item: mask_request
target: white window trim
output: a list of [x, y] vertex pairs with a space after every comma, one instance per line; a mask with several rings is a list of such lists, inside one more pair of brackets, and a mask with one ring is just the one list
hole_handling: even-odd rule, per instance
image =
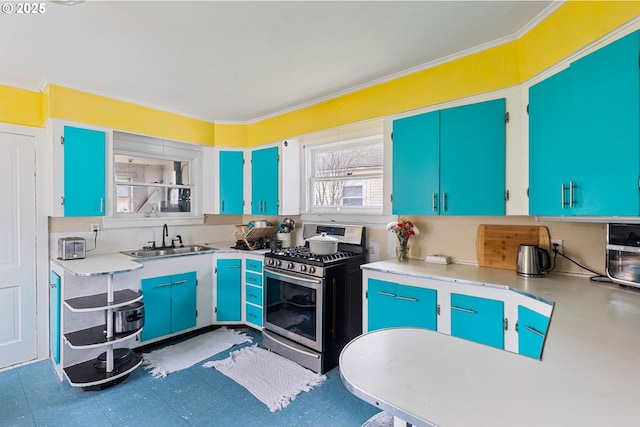
[[[353, 223], [353, 217], [360, 216], [371, 218], [382, 215], [386, 209], [386, 190], [385, 177], [387, 173], [389, 163], [384, 141], [383, 123], [381, 119], [374, 120], [320, 132], [300, 138], [304, 152], [303, 175], [306, 184], [302, 187], [304, 208], [302, 215], [316, 218], [327, 215], [332, 216], [344, 216]], [[346, 206], [334, 207], [314, 207], [311, 198], [314, 179], [310, 176], [310, 171], [314, 170], [313, 159], [313, 153], [321, 149], [343, 146], [365, 146], [378, 139], [383, 144], [384, 154], [383, 171], [381, 175], [383, 182], [383, 207], [350, 207]], [[356, 177], [365, 179], [374, 176], [380, 176], [379, 174], [371, 175], [366, 174]]]
[[[203, 204], [203, 168], [204, 160], [203, 147], [199, 145], [183, 142], [117, 131], [114, 130], [112, 147], [108, 156], [107, 167], [108, 175], [107, 179], [108, 205], [107, 203], [108, 213], [103, 219], [103, 228], [156, 227], [164, 224], [173, 225], [199, 225], [204, 223]], [[191, 213], [162, 212], [155, 216], [151, 217], [143, 213], [137, 214], [116, 212], [116, 187], [114, 157], [115, 153], [134, 156], [162, 158], [172, 160], [190, 162], [190, 180], [192, 192]]]

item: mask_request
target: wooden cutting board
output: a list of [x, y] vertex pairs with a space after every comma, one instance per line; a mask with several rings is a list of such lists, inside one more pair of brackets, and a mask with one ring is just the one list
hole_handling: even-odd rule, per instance
[[550, 251], [550, 235], [547, 227], [541, 226], [490, 225], [480, 224], [477, 229], [476, 244], [478, 263], [481, 266], [516, 270], [517, 255], [520, 244], [534, 244]]

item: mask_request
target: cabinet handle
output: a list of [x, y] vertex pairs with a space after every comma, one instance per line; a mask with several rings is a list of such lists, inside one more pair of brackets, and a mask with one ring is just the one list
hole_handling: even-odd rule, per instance
[[154, 286], [157, 287], [163, 287], [170, 286], [174, 283], [163, 283], [165, 284], [161, 284]]
[[385, 296], [396, 297], [396, 294], [386, 292], [382, 291], [378, 291], [379, 294]]
[[240, 266], [232, 265], [225, 267], [228, 268], [232, 268], [237, 269], [235, 268], [240, 268]]
[[172, 283], [175, 285], [179, 285], [187, 282], [189, 280], [184, 279], [186, 280], [182, 280], [174, 282]]
[[246, 294], [249, 296], [254, 298], [258, 298], [258, 296], [254, 294]]
[[406, 297], [397, 295], [396, 298], [407, 301], [416, 302], [418, 301], [418, 299], [410, 297]]
[[574, 187], [576, 187], [573, 181], [570, 181], [569, 188], [569, 207], [573, 207], [574, 205]]
[[566, 204], [565, 201], [565, 196], [564, 198], [565, 191], [565, 187], [564, 183], [561, 183], [561, 209], [564, 209]]
[[524, 328], [529, 331], [537, 335], [542, 338], [546, 337], [545, 336], [544, 333], [543, 333], [539, 331], [534, 328], [527, 325], [523, 325]]
[[442, 211], [446, 211], [447, 209], [447, 197], [446, 193], [442, 193]]
[[104, 198], [101, 197], [100, 200], [100, 212], [103, 213], [104, 211]]
[[257, 316], [253, 314], [249, 313], [248, 316], [254, 318], [258, 319], [257, 318]]
[[466, 312], [464, 313], [476, 314], [476, 311], [474, 310], [461, 307], [451, 305], [451, 309], [459, 311]]
[[222, 200], [221, 203], [221, 211], [224, 212], [224, 200]]
[[432, 209], [433, 211], [437, 211], [437, 201], [438, 197], [437, 193], [433, 193], [432, 198]]

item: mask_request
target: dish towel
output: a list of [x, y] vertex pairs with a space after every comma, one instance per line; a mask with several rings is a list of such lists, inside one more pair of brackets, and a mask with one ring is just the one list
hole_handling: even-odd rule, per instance
[[223, 360], [206, 362], [203, 367], [213, 367], [244, 387], [262, 402], [266, 404], [271, 412], [285, 408], [300, 392], [312, 390], [314, 386], [320, 385], [327, 377], [311, 371], [277, 354], [253, 345], [231, 352], [229, 357]]
[[241, 343], [252, 342], [252, 337], [240, 332], [224, 327], [222, 327], [214, 331], [206, 333], [174, 345], [171, 345], [142, 355], [144, 368], [151, 371], [151, 375], [156, 378], [166, 377], [169, 373], [185, 369], [201, 361]]

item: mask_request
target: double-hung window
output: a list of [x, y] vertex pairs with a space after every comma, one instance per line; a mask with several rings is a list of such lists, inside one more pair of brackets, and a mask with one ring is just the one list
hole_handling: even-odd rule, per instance
[[308, 184], [306, 188], [307, 198], [307, 212], [323, 212], [364, 213], [377, 214], [382, 212], [383, 202], [383, 171], [384, 159], [383, 138], [381, 127], [373, 126], [363, 132], [341, 132], [334, 135], [328, 134], [320, 138], [307, 138], [303, 143], [305, 147]]

